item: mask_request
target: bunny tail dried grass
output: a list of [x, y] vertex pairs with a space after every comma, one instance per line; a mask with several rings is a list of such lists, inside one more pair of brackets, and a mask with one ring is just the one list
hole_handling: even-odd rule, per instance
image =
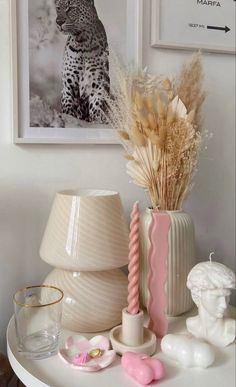
[[205, 99], [205, 94], [202, 90], [204, 76], [203, 73], [201, 54], [199, 53], [195, 53], [189, 62], [183, 65], [180, 73], [176, 80], [176, 93], [182, 101], [186, 107], [188, 112], [193, 111], [195, 112], [193, 123], [200, 131], [201, 125], [201, 119], [200, 110], [203, 103]]
[[103, 95], [104, 100], [107, 108], [106, 118], [111, 126], [118, 132], [121, 142], [125, 149], [127, 154], [131, 154], [132, 150], [131, 137], [131, 130], [134, 126], [133, 111], [132, 92], [133, 84], [133, 73], [130, 68], [125, 68], [114, 54], [112, 54], [110, 60], [110, 66], [112, 67], [113, 75], [113, 81], [109, 93]]
[[166, 173], [164, 179], [166, 183], [164, 187], [166, 191], [163, 194], [160, 205], [163, 208], [171, 210], [181, 209], [183, 202], [191, 188], [191, 183], [197, 167], [197, 163], [201, 146], [201, 134], [195, 130], [195, 128], [184, 119], [178, 119], [175, 123], [168, 131], [166, 143], [165, 160], [165, 168], [164, 173]]
[[125, 150], [125, 156], [127, 160], [127, 172], [134, 183], [149, 193], [152, 207], [162, 210], [174, 210], [181, 209], [183, 202], [191, 189], [193, 177], [196, 172], [202, 137], [199, 129], [200, 123], [200, 110], [205, 96], [202, 90], [203, 74], [200, 54], [195, 54], [190, 62], [185, 65], [177, 78], [156, 77], [148, 74], [147, 70], [136, 72], [129, 68], [124, 68], [116, 59], [112, 61], [113, 70], [115, 81], [112, 86], [110, 94], [104, 96], [108, 111], [107, 116], [111, 125], [118, 133]]

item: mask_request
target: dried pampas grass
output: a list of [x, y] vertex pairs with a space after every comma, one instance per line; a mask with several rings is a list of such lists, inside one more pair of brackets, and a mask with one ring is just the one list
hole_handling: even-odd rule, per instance
[[134, 183], [143, 188], [149, 193], [152, 207], [162, 210], [174, 210], [181, 209], [183, 202], [191, 188], [194, 174], [196, 170], [201, 143], [201, 117], [200, 112], [205, 96], [202, 90], [203, 74], [200, 54], [194, 54], [189, 63], [184, 65], [178, 77], [173, 79], [151, 76], [146, 70], [136, 73], [129, 69], [125, 69], [115, 60], [116, 85], [111, 96], [104, 96], [108, 107], [108, 119], [110, 123], [118, 132], [126, 152], [127, 164], [127, 172], [131, 177]]

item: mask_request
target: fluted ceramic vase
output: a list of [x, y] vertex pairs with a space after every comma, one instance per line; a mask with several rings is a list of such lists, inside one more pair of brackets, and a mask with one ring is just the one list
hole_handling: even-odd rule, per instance
[[[167, 271], [165, 288], [166, 296], [166, 313], [170, 316], [177, 316], [191, 309], [193, 304], [190, 292], [186, 286], [187, 276], [194, 264], [195, 253], [194, 226], [191, 217], [186, 213], [182, 211], [166, 211], [170, 220], [170, 224], [167, 236], [168, 244], [168, 249], [166, 259]], [[150, 246], [149, 231], [152, 220], [152, 209], [147, 209], [141, 214], [140, 221], [140, 249], [141, 263], [140, 294], [142, 305], [147, 308], [150, 298], [150, 294], [148, 285], [149, 271], [149, 263], [148, 259], [150, 250]], [[155, 298], [155, 293], [151, 296]]]

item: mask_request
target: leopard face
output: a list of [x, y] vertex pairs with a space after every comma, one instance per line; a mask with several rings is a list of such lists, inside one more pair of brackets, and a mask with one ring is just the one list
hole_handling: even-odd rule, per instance
[[92, 24], [97, 20], [97, 13], [94, 4], [94, 0], [56, 0], [55, 2], [57, 14], [56, 22], [58, 27], [60, 31], [67, 35], [76, 35], [82, 31], [89, 29]]

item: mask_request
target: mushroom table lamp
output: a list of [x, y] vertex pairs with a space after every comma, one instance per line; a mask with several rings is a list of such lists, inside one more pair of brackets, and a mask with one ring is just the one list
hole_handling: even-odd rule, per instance
[[122, 308], [126, 305], [127, 293], [127, 276], [119, 269], [128, 263], [128, 227], [124, 217], [120, 196], [117, 192], [97, 190], [84, 190], [75, 192], [69, 191], [57, 193], [54, 201], [40, 248], [40, 255], [43, 260], [56, 268], [48, 275], [44, 282], [61, 288], [64, 292], [64, 299], [62, 321], [62, 325], [68, 329], [81, 332], [96, 332], [109, 329], [121, 322]]

